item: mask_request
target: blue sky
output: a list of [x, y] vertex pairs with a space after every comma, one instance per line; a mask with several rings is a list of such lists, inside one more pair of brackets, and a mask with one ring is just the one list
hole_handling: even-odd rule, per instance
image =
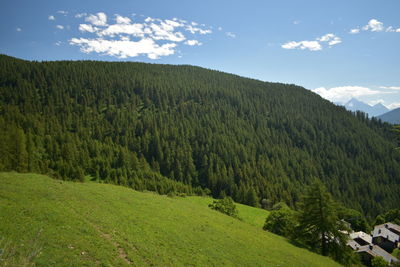
[[173, 64], [190, 64], [237, 74], [266, 81], [274, 81], [301, 85], [334, 102], [346, 102], [353, 96], [371, 105], [380, 102], [391, 108], [400, 107], [400, 0], [384, 0], [380, 1], [358, 0], [315, 1], [311, 0], [239, 1], [211, 0], [195, 1], [186, 0], [108, 1], [40, 1], [2, 0], [0, 11], [0, 53], [30, 60], [72, 60], [83, 59], [113, 61], [118, 60]]

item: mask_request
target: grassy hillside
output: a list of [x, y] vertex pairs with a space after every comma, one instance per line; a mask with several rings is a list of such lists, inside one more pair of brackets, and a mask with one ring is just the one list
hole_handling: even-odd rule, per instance
[[239, 205], [239, 214], [244, 221], [237, 220], [212, 210], [206, 206], [212, 199], [199, 197], [171, 198], [151, 193], [141, 193], [124, 187], [94, 183], [78, 183], [55, 180], [42, 175], [10, 173], [0, 173], [0, 240], [4, 255], [14, 253], [14, 259], [23, 259], [30, 255], [35, 263], [40, 266], [89, 266], [126, 265], [130, 264], [138, 266], [148, 265], [163, 266], [210, 266], [292, 266], [333, 266], [337, 264], [332, 260], [296, 247], [287, 242], [284, 238], [266, 232], [260, 229], [268, 212], [258, 209]]

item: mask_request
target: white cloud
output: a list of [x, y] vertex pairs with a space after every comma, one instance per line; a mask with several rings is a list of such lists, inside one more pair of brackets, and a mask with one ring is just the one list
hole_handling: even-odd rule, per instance
[[119, 16], [121, 15], [116, 15], [116, 22], [119, 24], [129, 24], [131, 23], [131, 19], [127, 17]]
[[318, 51], [323, 49], [323, 44], [327, 43], [330, 46], [336, 45], [342, 42], [340, 37], [338, 37], [331, 33], [329, 33], [317, 38], [314, 40], [306, 40], [297, 42], [295, 41], [291, 41], [281, 45], [282, 48], [287, 49], [298, 49], [305, 50], [307, 49], [311, 51]]
[[61, 14], [65, 16], [68, 15], [68, 11], [60, 10], [55, 13], [57, 13]]
[[125, 34], [132, 35], [136, 37], [139, 37], [144, 36], [145, 30], [144, 31], [144, 26], [141, 24], [115, 24], [109, 26], [105, 29], [99, 32], [98, 35], [103, 36], [110, 36], [112, 37], [116, 35]]
[[82, 32], [88, 32], [93, 33], [98, 31], [100, 29], [96, 27], [91, 26], [93, 25], [87, 24], [80, 24], [79, 26], [79, 30]]
[[21, 28], [17, 27], [16, 30], [17, 32], [21, 32], [23, 30]]
[[87, 13], [77, 13], [75, 16], [75, 18], [81, 18], [87, 16]]
[[62, 30], [64, 29], [64, 26], [62, 25], [56, 25], [56, 28]]
[[153, 32], [152, 37], [156, 40], [166, 40], [176, 42], [180, 42], [185, 40], [186, 39], [184, 35], [180, 32], [174, 32], [174, 26], [164, 22], [161, 22], [161, 24], [157, 24], [153, 23], [149, 26]]
[[54, 45], [59, 46], [63, 43], [60, 41], [58, 41], [54, 43]]
[[198, 46], [203, 44], [201, 43], [197, 40], [188, 40], [184, 43], [187, 45], [192, 46], [198, 45]]
[[107, 26], [107, 17], [105, 13], [101, 12], [100, 12], [96, 14], [95, 15], [91, 14], [85, 18], [85, 22], [86, 21], [96, 26]]
[[236, 34], [235, 34], [231, 32], [226, 32], [226, 35], [231, 38], [236, 38]]
[[50, 15], [49, 17], [48, 15], [48, 20], [50, 20], [54, 21], [55, 19], [56, 18], [52, 15]]
[[76, 18], [84, 18], [87, 23], [79, 24], [79, 31], [83, 34], [93, 34], [92, 38], [82, 37], [76, 37], [69, 40], [70, 45], [79, 46], [81, 51], [85, 53], [99, 53], [105, 55], [114, 56], [120, 58], [135, 57], [140, 55], [144, 55], [151, 59], [156, 59], [163, 56], [168, 56], [174, 54], [179, 43], [185, 44], [189, 46], [199, 46], [203, 44], [194, 36], [188, 38], [184, 35], [188, 33], [199, 36], [213, 33], [211, 27], [195, 22], [190, 22], [176, 18], [170, 19], [163, 19], [139, 16], [135, 18], [135, 24], [130, 18], [115, 14], [115, 23], [107, 23], [107, 15], [102, 12], [95, 14], [80, 13], [75, 15]]
[[220, 31], [224, 30], [223, 29], [220, 25], [217, 29]]
[[371, 30], [369, 31], [375, 32], [379, 32], [384, 30], [384, 28], [383, 23], [375, 19], [371, 19], [368, 23], [368, 24], [363, 27], [362, 29], [366, 31]]
[[400, 102], [395, 102], [393, 103], [387, 105], [387, 106], [389, 109], [393, 109], [400, 108]]
[[298, 20], [294, 20], [296, 21], [293, 21], [293, 24], [297, 25], [301, 23], [302, 22]]
[[153, 40], [149, 38], [145, 38], [140, 40], [136, 42], [127, 40], [105, 40], [100, 38], [96, 39], [77, 38], [73, 38], [69, 41], [71, 45], [76, 45], [80, 46], [80, 50], [85, 53], [89, 53], [94, 52], [104, 54], [111, 56], [115, 56], [119, 58], [136, 57], [142, 54], [151, 59], [157, 59], [161, 56], [167, 56], [175, 53], [174, 49], [177, 45], [173, 43], [169, 43], [161, 45], [156, 44]]
[[185, 30], [191, 32], [193, 34], [200, 33], [202, 35], [211, 34], [212, 32], [212, 30], [208, 29], [203, 29], [199, 27], [195, 27], [191, 25], [186, 25]]
[[331, 33], [328, 33], [316, 39], [321, 42], [326, 42], [331, 46], [338, 44], [342, 42], [340, 37], [338, 37]]
[[400, 90], [400, 86], [388, 86], [390, 87], [384, 86], [380, 86], [379, 88], [383, 89], [396, 90]]
[[293, 41], [289, 42], [288, 42], [280, 46], [285, 49], [299, 49], [303, 50], [307, 49], [311, 51], [315, 51], [322, 50], [322, 47], [318, 41], [302, 41], [298, 42]]
[[352, 34], [356, 34], [360, 33], [360, 29], [358, 28], [354, 28], [356, 29], [351, 29], [349, 33]]
[[385, 28], [383, 22], [380, 21], [376, 19], [371, 19], [366, 25], [360, 28], [358, 27], [350, 30], [349, 34], [355, 34], [360, 33], [361, 29], [362, 31], [380, 32], [384, 31], [389, 32], [400, 32], [400, 28], [396, 29], [395, 27], [391, 26], [389, 26]]
[[360, 86], [342, 86], [340, 87], [335, 87], [328, 89], [323, 87], [317, 88], [313, 90], [312, 91], [320, 95], [320, 96], [333, 102], [339, 102], [344, 103], [351, 99], [351, 98], [356, 97], [382, 94], [383, 92], [377, 90], [373, 90], [369, 88]]
[[386, 28], [386, 32], [395, 32], [396, 30], [391, 26], [390, 26]]

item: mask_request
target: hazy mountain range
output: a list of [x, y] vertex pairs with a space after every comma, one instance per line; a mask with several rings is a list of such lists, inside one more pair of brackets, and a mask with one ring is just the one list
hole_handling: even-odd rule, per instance
[[383, 121], [388, 122], [394, 124], [400, 124], [400, 108], [399, 108], [392, 110], [377, 117], [379, 118]]
[[377, 117], [385, 113], [390, 111], [387, 107], [380, 103], [376, 104], [377, 105], [372, 106], [361, 101], [355, 98], [353, 98], [350, 100], [344, 105], [347, 110], [354, 111], [358, 111], [356, 110], [362, 111], [366, 113], [371, 117]]

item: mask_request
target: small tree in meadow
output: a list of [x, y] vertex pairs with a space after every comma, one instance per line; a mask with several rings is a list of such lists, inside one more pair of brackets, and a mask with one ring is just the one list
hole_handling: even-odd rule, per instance
[[238, 212], [234, 203], [231, 197], [225, 197], [225, 198], [217, 200], [214, 200], [212, 204], [209, 204], [209, 207], [220, 212], [228, 215], [232, 217], [238, 218]]
[[271, 211], [265, 222], [263, 229], [282, 236], [289, 237], [293, 231], [296, 224], [295, 212], [288, 207], [287, 206], [283, 208]]

